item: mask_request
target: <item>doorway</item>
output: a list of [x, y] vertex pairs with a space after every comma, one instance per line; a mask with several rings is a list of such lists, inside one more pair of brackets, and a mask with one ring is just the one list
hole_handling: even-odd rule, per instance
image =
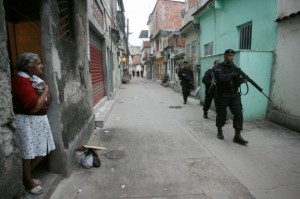
[[[11, 74], [15, 73], [14, 67], [16, 62], [16, 58], [23, 53], [28, 52], [33, 52], [39, 55], [42, 61], [43, 57], [41, 35], [40, 10], [41, 5], [40, 4], [41, 1], [33, 0], [19, 1], [21, 0], [5, 0], [3, 1], [5, 12], [5, 17], [7, 33], [8, 43], [8, 51], [10, 62], [10, 66]], [[33, 174], [33, 175], [38, 176], [43, 175], [49, 171], [49, 161], [47, 155], [42, 162], [38, 165]]]
[[23, 1], [17, 0], [4, 0], [5, 16], [6, 24], [7, 28], [9, 52], [11, 70], [12, 74], [14, 72], [13, 67], [15, 65], [16, 57], [21, 54], [25, 52], [33, 52], [38, 54], [42, 60], [43, 56], [42, 55], [41, 34], [40, 15], [40, 1], [32, 0]]

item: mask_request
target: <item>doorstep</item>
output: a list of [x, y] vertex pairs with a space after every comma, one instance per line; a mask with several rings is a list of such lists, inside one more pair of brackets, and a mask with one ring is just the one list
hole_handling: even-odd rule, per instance
[[56, 188], [63, 178], [63, 177], [57, 174], [49, 172], [49, 169], [44, 165], [40, 166], [38, 166], [33, 172], [33, 178], [37, 178], [42, 182], [41, 186], [43, 187], [44, 191], [43, 193], [39, 195], [35, 195], [31, 194], [27, 191], [25, 191], [25, 195], [20, 199], [49, 199], [53, 193]]
[[95, 127], [103, 128], [104, 126], [104, 124], [108, 117], [112, 109], [115, 102], [114, 100], [107, 100], [107, 97], [106, 97], [100, 101], [96, 106], [94, 109], [95, 121]]

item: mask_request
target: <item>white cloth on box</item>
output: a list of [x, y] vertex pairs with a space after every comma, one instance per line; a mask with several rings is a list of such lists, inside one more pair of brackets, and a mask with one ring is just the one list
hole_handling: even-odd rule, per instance
[[39, 94], [43, 93], [44, 89], [43, 85], [40, 83], [44, 83], [44, 81], [40, 78], [37, 76], [33, 75], [31, 79], [32, 83], [32, 87], [36, 89], [37, 93]]
[[19, 70], [17, 74], [25, 78], [28, 78], [32, 83], [32, 87], [35, 88], [37, 93], [40, 94], [42, 93], [44, 89], [43, 87], [44, 86], [40, 84], [45, 82], [40, 78], [39, 77], [34, 75], [31, 78], [27, 73], [20, 71]]

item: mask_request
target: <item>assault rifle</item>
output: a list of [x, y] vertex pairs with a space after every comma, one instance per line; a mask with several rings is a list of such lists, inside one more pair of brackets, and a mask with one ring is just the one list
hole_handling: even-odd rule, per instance
[[245, 79], [249, 82], [258, 90], [271, 102], [273, 101], [264, 93], [262, 88], [255, 82], [246, 74], [241, 70], [242, 69], [238, 67], [232, 62], [230, 62], [231, 65], [238, 74], [239, 74]]
[[211, 82], [209, 90], [209, 94], [212, 90], [216, 85], [216, 81], [213, 69], [212, 68], [210, 72], [211, 78]]

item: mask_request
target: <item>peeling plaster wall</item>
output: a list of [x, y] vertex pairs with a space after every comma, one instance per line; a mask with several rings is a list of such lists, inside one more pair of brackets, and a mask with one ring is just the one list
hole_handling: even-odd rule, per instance
[[[86, 0], [78, 1], [71, 7], [72, 11], [72, 31], [74, 34], [71, 42], [62, 40], [59, 35], [57, 6], [55, 1], [41, 0], [41, 33], [44, 65], [45, 69], [44, 76], [45, 82], [49, 85], [49, 89], [52, 94], [53, 100], [49, 108], [48, 115], [55, 142], [56, 148], [49, 156], [49, 161], [50, 171], [64, 175], [68, 175], [75, 163], [74, 154], [74, 150], [83, 144], [87, 143], [94, 128], [94, 119], [92, 103], [91, 81], [87, 55], [87, 38], [86, 31], [87, 27], [86, 10]], [[1, 198], [20, 198], [24, 193], [24, 189], [22, 181], [22, 167], [20, 151], [15, 142], [14, 131], [14, 118], [11, 93], [11, 77], [7, 43], [8, 43], [6, 28], [3, 0], [0, 0], [0, 166], [0, 188]]]
[[13, 121], [14, 117], [11, 98], [11, 79], [9, 59], [7, 48], [7, 34], [6, 29], [4, 8], [3, 4], [3, 0], [0, 0], [0, 177], [0, 188], [1, 198], [11, 198], [15, 197], [18, 198], [23, 193], [22, 176], [22, 171], [21, 158], [18, 149], [15, 144], [14, 129], [15, 129]]
[[[271, 97], [273, 102], [270, 107], [269, 116], [268, 114], [269, 120], [276, 123], [297, 131], [300, 132], [300, 108], [299, 104], [300, 96], [300, 81], [299, 77], [300, 71], [299, 65], [300, 49], [299, 45], [300, 41], [300, 15], [278, 22], [278, 29], [277, 50], [276, 54], [277, 56], [273, 72], [272, 82]], [[280, 1], [279, 16], [284, 16], [300, 10], [300, 2], [295, 0], [288, 2], [284, 1]]]
[[86, 13], [86, 1], [78, 1], [71, 6], [72, 11], [71, 18], [71, 31], [72, 29], [71, 41], [67, 41], [61, 38], [59, 34], [57, 6], [55, 1], [46, 0], [42, 7], [41, 25], [43, 23], [42, 32], [42, 40], [45, 64], [45, 79], [53, 96], [53, 100], [48, 112], [48, 115], [52, 130], [56, 146], [56, 150], [51, 153], [49, 158], [50, 170], [67, 176], [75, 163], [74, 154], [74, 150], [83, 144], [86, 144], [94, 128], [94, 118], [92, 104], [91, 84], [89, 66], [87, 56], [87, 39], [86, 30], [87, 26]]

